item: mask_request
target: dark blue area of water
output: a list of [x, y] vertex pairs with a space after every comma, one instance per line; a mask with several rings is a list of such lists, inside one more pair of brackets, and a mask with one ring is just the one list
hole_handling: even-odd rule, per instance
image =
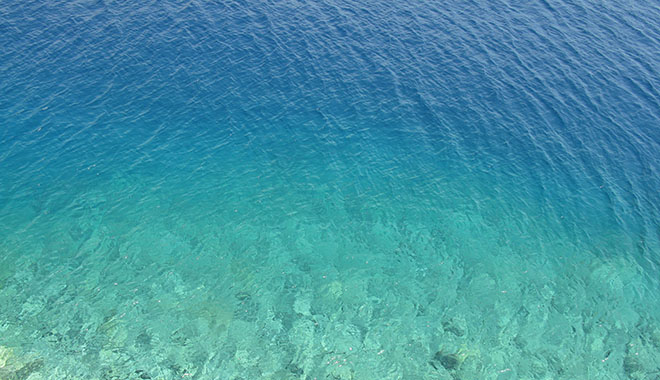
[[369, 3], [228, 2], [188, 3], [36, 2], [4, 4], [1, 28], [3, 156], [4, 167], [34, 162], [45, 149], [54, 153], [41, 160], [43, 169], [60, 167], [51, 160], [96, 162], [115, 159], [118, 151], [129, 163], [145, 143], [194, 146], [199, 154], [228, 131], [236, 131], [236, 139], [272, 139], [303, 137], [317, 144], [337, 143], [340, 149], [351, 130], [362, 130], [366, 143], [393, 145], [423, 159], [485, 168], [494, 164], [511, 177], [539, 176], [541, 181], [557, 181], [564, 191], [587, 191], [589, 187], [607, 185], [597, 196], [618, 198], [626, 209], [648, 216], [647, 222], [657, 218], [659, 85], [657, 7], [650, 4], [609, 3], [505, 3], [459, 2], [442, 5], [422, 2], [389, 4]]

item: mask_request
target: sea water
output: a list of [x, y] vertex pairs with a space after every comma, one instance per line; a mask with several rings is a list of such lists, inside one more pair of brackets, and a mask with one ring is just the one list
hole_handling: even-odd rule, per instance
[[413, 1], [334, 0], [194, 1], [33, 0], [0, 2], [0, 379], [251, 379], [499, 379], [657, 379], [660, 375], [660, 10], [657, 2], [599, 1]]

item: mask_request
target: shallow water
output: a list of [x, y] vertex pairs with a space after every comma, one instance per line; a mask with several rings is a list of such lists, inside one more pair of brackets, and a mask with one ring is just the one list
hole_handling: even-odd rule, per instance
[[659, 6], [616, 1], [515, 3], [498, 1], [415, 2], [166, 2], [56, 1], [0, 3], [0, 379], [11, 379], [653, 379], [660, 375], [660, 25]]

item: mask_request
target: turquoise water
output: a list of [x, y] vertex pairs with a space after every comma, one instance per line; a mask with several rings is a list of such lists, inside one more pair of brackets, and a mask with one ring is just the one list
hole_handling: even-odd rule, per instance
[[458, 1], [449, 3], [348, 1], [294, 2], [134, 2], [45, 0], [0, 4], [0, 379], [337, 379], [660, 379], [660, 9], [655, 3]]

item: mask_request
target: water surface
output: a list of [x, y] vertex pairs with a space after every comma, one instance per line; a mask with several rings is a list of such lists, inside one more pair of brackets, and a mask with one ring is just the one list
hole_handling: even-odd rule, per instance
[[660, 9], [656, 4], [607, 0], [603, 2], [409, 1], [250, 1], [136, 2], [46, 0], [0, 3], [0, 379], [622, 379], [652, 379], [660, 375], [660, 33]]

